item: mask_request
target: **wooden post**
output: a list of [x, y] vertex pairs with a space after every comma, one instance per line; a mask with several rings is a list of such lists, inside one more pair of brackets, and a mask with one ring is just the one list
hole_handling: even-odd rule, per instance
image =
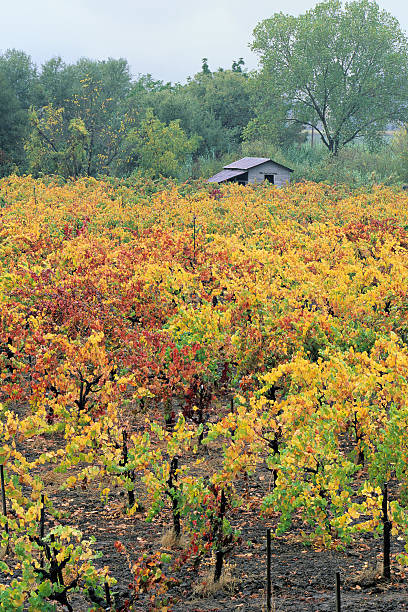
[[176, 455], [171, 461], [170, 466], [170, 470], [168, 482], [168, 493], [171, 499], [172, 503], [172, 511], [174, 532], [175, 532], [177, 538], [179, 538], [181, 533], [180, 512], [179, 506], [179, 502], [176, 494], [171, 491], [174, 487], [173, 478], [176, 483], [177, 480], [178, 458]]
[[105, 582], [104, 585], [106, 600], [107, 606], [110, 608], [112, 604], [111, 596], [110, 592], [110, 588], [108, 582]]
[[272, 608], [272, 595], [271, 572], [271, 530], [269, 527], [267, 530], [267, 598], [266, 596], [267, 602], [267, 612], [271, 612]]
[[217, 519], [218, 523], [217, 538], [217, 549], [215, 552], [215, 557], [216, 561], [215, 564], [214, 579], [214, 583], [219, 582], [221, 576], [225, 552], [223, 548], [223, 522], [226, 510], [226, 499], [224, 489], [222, 489], [221, 493], [220, 504], [220, 508], [219, 513]]
[[32, 394], [32, 383], [33, 379], [32, 372], [32, 368], [33, 360], [32, 355], [28, 355], [29, 371], [28, 378], [30, 385], [30, 391]]
[[383, 578], [390, 581], [390, 537], [392, 526], [392, 524], [388, 517], [388, 485], [386, 482], [383, 487], [382, 512], [383, 510]]
[[[3, 465], [0, 465], [1, 490], [2, 492], [2, 511], [3, 515], [7, 518], [6, 496], [5, 488], [4, 467]], [[8, 522], [6, 519], [5, 527], [6, 528], [4, 528], [8, 538], [9, 538], [9, 529]], [[7, 544], [7, 554], [9, 551], [9, 541]]]
[[196, 217], [194, 214], [193, 221], [193, 258], [195, 264], [196, 262]]
[[341, 606], [340, 585], [340, 572], [336, 572], [335, 579], [335, 586], [336, 606], [336, 612], [341, 612]]
[[[123, 434], [123, 464], [125, 467], [128, 463], [128, 456], [127, 437], [127, 433], [124, 429]], [[129, 507], [132, 508], [135, 503], [135, 499], [134, 490], [128, 489], [128, 499]], [[132, 469], [126, 472], [127, 477], [133, 482], [134, 480], [134, 473]]]
[[230, 401], [231, 413], [234, 413], [234, 398], [232, 397]]
[[[45, 533], [45, 497], [43, 493], [41, 496], [40, 524], [40, 534], [41, 546], [43, 546], [43, 540]], [[44, 557], [43, 552], [41, 552], [40, 557], [40, 561], [42, 568], [44, 565]]]
[[41, 503], [40, 524], [40, 535], [41, 541], [44, 537], [45, 527], [45, 497], [43, 493], [41, 496]]
[[35, 185], [34, 183], [33, 190], [33, 194], [34, 198], [35, 206], [37, 206], [36, 189]]
[[128, 462], [128, 458], [127, 439], [127, 432], [125, 431], [122, 432], [123, 442], [123, 465], [126, 466]]

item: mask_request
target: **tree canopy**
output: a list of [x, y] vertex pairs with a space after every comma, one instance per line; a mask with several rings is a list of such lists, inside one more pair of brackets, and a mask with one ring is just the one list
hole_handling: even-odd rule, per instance
[[[56, 55], [38, 67], [24, 51], [9, 49], [0, 54], [0, 173], [57, 174], [67, 178], [85, 176], [127, 176], [140, 173], [151, 175], [163, 174], [182, 180], [210, 176], [232, 160], [247, 156], [270, 157], [295, 169], [294, 179], [334, 180], [347, 158], [349, 170], [338, 180], [372, 180], [373, 175], [388, 182], [407, 180], [405, 144], [392, 144], [384, 135], [408, 122], [408, 41], [397, 20], [371, 0], [354, 0], [343, 5], [340, 0], [326, 0], [299, 17], [279, 13], [261, 22], [254, 31], [252, 48], [260, 57], [260, 69], [248, 72], [243, 58], [234, 59], [228, 68], [213, 68], [204, 56], [197, 72], [182, 83], [163, 82], [150, 74], [132, 75], [127, 59], [94, 60], [84, 57], [71, 64]], [[382, 150], [384, 155], [371, 172], [373, 158]], [[358, 148], [367, 161], [351, 161]], [[345, 146], [360, 138], [361, 147]], [[361, 174], [354, 174], [357, 167], [365, 171]]]
[[198, 138], [188, 138], [180, 125], [179, 120], [172, 121], [167, 125], [154, 116], [153, 111], [149, 109], [139, 128], [131, 130], [126, 140], [127, 153], [127, 162], [130, 168], [134, 169], [138, 167], [156, 176], [160, 175], [172, 177], [177, 176], [179, 168], [183, 161], [197, 149], [198, 143]]
[[346, 3], [344, 8], [339, 0], [328, 0], [317, 5], [309, 11], [297, 17], [278, 13], [258, 24], [254, 31], [252, 50], [259, 54], [263, 75], [268, 77], [275, 97], [281, 100], [290, 121], [312, 127], [319, 133], [322, 141], [332, 153], [336, 154], [341, 147], [359, 137], [372, 138], [390, 122], [404, 120], [408, 99], [408, 42], [396, 19], [373, 2], [362, 0]]
[[6, 77], [0, 67], [0, 177], [11, 171], [15, 171], [16, 164], [21, 162], [23, 151], [23, 141], [26, 125], [26, 119], [25, 114], [20, 105], [19, 101]]

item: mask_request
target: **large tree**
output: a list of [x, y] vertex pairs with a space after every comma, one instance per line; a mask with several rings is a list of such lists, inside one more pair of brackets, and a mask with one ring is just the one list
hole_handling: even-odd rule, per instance
[[23, 140], [27, 125], [27, 118], [12, 87], [3, 73], [0, 65], [0, 177], [16, 170], [17, 164], [22, 164], [24, 155], [23, 144]]
[[242, 69], [242, 62], [236, 61], [234, 70], [218, 70], [214, 72], [203, 70], [187, 80], [184, 85], [153, 81], [149, 75], [142, 76], [133, 84], [131, 94], [128, 99], [129, 112], [141, 120], [144, 118], [144, 109], [152, 108], [155, 116], [162, 122], [168, 125], [171, 121], [180, 120], [180, 126], [190, 138], [194, 136], [199, 136], [199, 147], [196, 154], [203, 155], [220, 155], [228, 151], [238, 148], [242, 140], [242, 130], [253, 116], [251, 97], [250, 77]]
[[130, 131], [126, 141], [125, 151], [126, 155], [126, 171], [129, 172], [138, 168], [151, 173], [156, 176], [177, 177], [180, 173], [181, 167], [196, 150], [198, 146], [198, 137], [189, 138], [181, 127], [179, 120], [173, 120], [167, 125], [155, 117], [152, 110], [148, 109], [146, 116], [142, 122], [140, 127]]
[[130, 123], [122, 107], [123, 100], [130, 87], [130, 79], [129, 66], [125, 60], [93, 61], [83, 58], [74, 65], [66, 65], [58, 57], [44, 64], [40, 78], [43, 99], [46, 103], [30, 112], [31, 126], [31, 133], [26, 145], [26, 149], [31, 171], [35, 173], [43, 172], [56, 173], [66, 176], [96, 176], [113, 172]]
[[322, 141], [335, 155], [341, 147], [359, 137], [370, 138], [382, 131], [388, 123], [403, 120], [406, 115], [408, 100], [408, 42], [396, 19], [386, 11], [381, 10], [376, 3], [365, 0], [346, 3], [344, 8], [339, 0], [329, 0], [317, 5], [311, 10], [297, 17], [280, 13], [263, 21], [255, 28], [252, 49], [259, 54], [263, 74], [269, 78], [271, 88], [276, 96], [286, 108], [287, 118], [296, 123], [312, 127], [320, 134]]
[[9, 49], [0, 56], [0, 71], [3, 73], [16, 96], [22, 109], [28, 110], [30, 106], [37, 103], [39, 92], [37, 70], [35, 65], [29, 55], [22, 51], [14, 49]]

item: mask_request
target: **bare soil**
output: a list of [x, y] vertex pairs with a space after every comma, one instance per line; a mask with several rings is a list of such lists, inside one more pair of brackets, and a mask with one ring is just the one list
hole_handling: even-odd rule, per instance
[[[394, 564], [390, 583], [384, 582], [380, 577], [381, 559], [381, 540], [367, 535], [362, 537], [344, 551], [318, 550], [301, 542], [299, 534], [295, 529], [281, 537], [272, 539], [272, 609], [276, 612], [323, 612], [335, 610], [335, 572], [340, 571], [342, 610], [349, 612], [398, 612], [408, 610], [407, 580], [403, 569]], [[124, 513], [125, 497], [120, 492], [111, 494], [106, 507], [99, 501], [95, 489], [58, 491], [56, 482], [55, 492], [60, 510], [67, 512], [66, 522], [82, 530], [85, 537], [94, 536], [96, 540], [95, 548], [104, 553], [98, 564], [108, 565], [118, 582], [115, 588], [115, 602], [119, 608], [130, 595], [129, 583], [132, 579], [126, 558], [114, 548], [114, 543], [119, 540], [124, 544], [131, 558], [135, 559], [144, 553], [153, 553], [160, 549], [166, 552], [161, 543], [162, 535], [170, 528], [167, 521], [146, 522], [144, 513], [140, 513], [130, 517]], [[177, 580], [168, 592], [170, 599], [169, 608], [175, 612], [260, 611], [266, 610], [266, 528], [273, 525], [273, 519], [262, 520], [255, 509], [241, 512], [234, 517], [234, 523], [240, 528], [243, 542], [229, 555], [228, 564], [234, 578], [234, 584], [206, 597], [196, 597], [194, 588], [208, 572], [209, 566], [201, 566], [198, 572], [182, 570], [165, 573]], [[133, 608], [139, 612], [150, 610], [147, 597], [141, 596]], [[392, 551], [393, 555], [402, 550], [401, 542], [393, 538]]]
[[[290, 532], [272, 539], [272, 612], [327, 612], [335, 610], [335, 572], [341, 573], [341, 610], [349, 612], [408, 612], [407, 571], [396, 564], [395, 555], [404, 549], [402, 541], [392, 538], [392, 574], [390, 583], [382, 580], [380, 574], [382, 560], [381, 539], [370, 534], [363, 535], [343, 551], [318, 549], [305, 545], [301, 538], [299, 526], [295, 525]], [[115, 549], [115, 542], [120, 541], [125, 546], [130, 559], [161, 550], [177, 556], [175, 552], [162, 547], [161, 539], [170, 527], [170, 511], [159, 520], [146, 523], [146, 513], [142, 511], [131, 516], [125, 513], [126, 499], [124, 491], [118, 488], [111, 491], [106, 505], [101, 501], [96, 482], [82, 488], [59, 490], [67, 475], [55, 473], [44, 465], [40, 475], [46, 486], [47, 495], [52, 498], [56, 509], [65, 513], [59, 521], [81, 529], [85, 538], [96, 537], [95, 549], [103, 554], [95, 563], [101, 566], [108, 565], [117, 582], [114, 589], [115, 609], [120, 609], [131, 596], [132, 575], [126, 557]], [[168, 591], [169, 609], [175, 612], [266, 611], [266, 528], [275, 526], [275, 517], [261, 518], [258, 505], [270, 486], [270, 473], [261, 466], [256, 476], [246, 484], [240, 483], [248, 496], [247, 508], [238, 510], [232, 518], [233, 525], [241, 530], [242, 543], [236, 546], [227, 561], [234, 580], [222, 590], [198, 597], [195, 593], [195, 587], [202, 582], [210, 568], [209, 564], [200, 566], [198, 571], [187, 570], [185, 566], [178, 570], [165, 569], [166, 575], [174, 580]], [[37, 437], [32, 444], [26, 442], [24, 451], [27, 458], [32, 459], [41, 452], [59, 447], [62, 441], [55, 438]], [[141, 595], [132, 609], [137, 612], [150, 611], [148, 595]], [[215, 469], [220, 458], [216, 448], [212, 448], [206, 462], [208, 471]], [[74, 597], [71, 602], [76, 612], [83, 612], [89, 604]], [[49, 515], [46, 519], [46, 530], [56, 524]]]

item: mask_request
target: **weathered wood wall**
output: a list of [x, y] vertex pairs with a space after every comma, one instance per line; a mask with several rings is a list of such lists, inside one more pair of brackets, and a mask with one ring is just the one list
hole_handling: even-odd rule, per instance
[[265, 174], [274, 174], [274, 184], [279, 187], [284, 185], [290, 181], [291, 176], [291, 172], [288, 170], [271, 161], [272, 162], [266, 162], [248, 170], [248, 183], [260, 182], [264, 180]]

